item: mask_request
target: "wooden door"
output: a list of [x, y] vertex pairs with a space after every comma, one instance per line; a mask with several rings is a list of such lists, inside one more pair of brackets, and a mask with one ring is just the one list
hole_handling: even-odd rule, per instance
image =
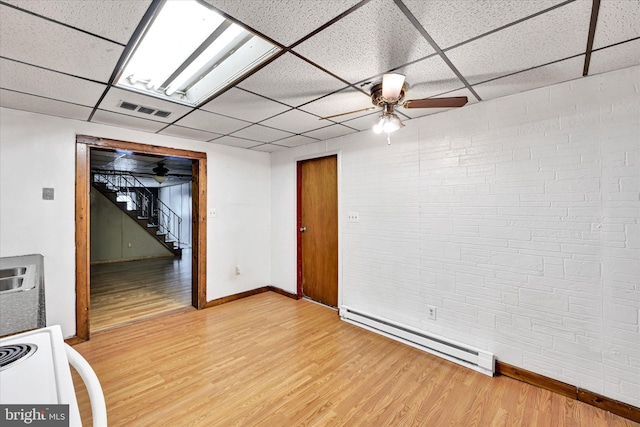
[[298, 162], [298, 294], [332, 307], [337, 307], [338, 301], [338, 207], [337, 184], [337, 155]]

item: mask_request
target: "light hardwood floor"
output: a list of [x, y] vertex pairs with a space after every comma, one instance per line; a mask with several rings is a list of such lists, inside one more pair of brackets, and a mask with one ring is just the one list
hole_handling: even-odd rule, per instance
[[[110, 426], [296, 426], [509, 426], [578, 426], [591, 427], [640, 425], [591, 406], [503, 376], [492, 378], [341, 321], [335, 311], [305, 300], [296, 301], [271, 291], [199, 311], [190, 307], [148, 319], [94, 333], [91, 340], [74, 346], [92, 365], [102, 383], [107, 405]], [[90, 425], [90, 411], [85, 388], [77, 383], [80, 408], [85, 425]]]
[[90, 271], [90, 322], [92, 331], [135, 320], [191, 305], [191, 251], [185, 250], [181, 258], [172, 257], [92, 265]]

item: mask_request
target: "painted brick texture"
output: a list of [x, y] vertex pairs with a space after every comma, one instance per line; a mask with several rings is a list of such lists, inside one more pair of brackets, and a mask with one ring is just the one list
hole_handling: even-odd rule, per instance
[[[340, 302], [345, 304], [494, 352], [497, 359], [640, 407], [640, 66], [467, 106], [461, 109], [408, 121], [406, 127], [393, 135], [390, 147], [383, 138], [365, 132], [272, 155], [272, 282], [283, 289], [295, 291], [295, 160], [327, 150], [340, 152], [340, 239], [341, 261]], [[347, 211], [359, 211], [360, 223], [346, 223]], [[426, 305], [437, 306], [437, 320], [428, 320]]]

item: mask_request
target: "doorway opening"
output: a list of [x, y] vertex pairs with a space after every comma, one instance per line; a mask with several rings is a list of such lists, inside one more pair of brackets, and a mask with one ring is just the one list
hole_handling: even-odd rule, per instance
[[90, 200], [90, 330], [94, 331], [140, 319], [191, 305], [191, 274], [192, 160], [171, 156], [161, 156], [90, 147], [90, 167], [91, 177]]
[[338, 305], [338, 182], [337, 155], [297, 161], [297, 223], [298, 231], [297, 238], [298, 270], [297, 291], [299, 299], [304, 297], [335, 309]]
[[[202, 309], [206, 303], [206, 153], [77, 135], [76, 142], [76, 338], [88, 341], [91, 330], [130, 320], [187, 305]], [[161, 174], [156, 183], [189, 178], [190, 182], [179, 191], [184, 192], [187, 186], [190, 217], [185, 218], [191, 225], [182, 224], [178, 226], [155, 208], [147, 210], [148, 214], [130, 208], [142, 209], [156, 203], [148, 193], [160, 193], [168, 190], [147, 190], [143, 197], [139, 195], [141, 185], [122, 184], [123, 171], [104, 171], [110, 168], [99, 168], [100, 159], [104, 160], [105, 152], [111, 158], [121, 158], [135, 166], [137, 160], [163, 163], [150, 172], [135, 170], [136, 182], [154, 179]], [[119, 201], [114, 198], [112, 205], [119, 204], [126, 208], [116, 222], [122, 221], [114, 233], [102, 233], [100, 237], [108, 241], [96, 245], [91, 232], [99, 233], [92, 225], [92, 207], [97, 201], [107, 202], [93, 184], [97, 169], [102, 169], [99, 179], [113, 187], [115, 181], [127, 188], [118, 192]], [[158, 227], [150, 236], [145, 237], [143, 229], [128, 233], [122, 232], [127, 226], [130, 232], [136, 224], [121, 225], [125, 214], [138, 223], [145, 220], [145, 226]], [[156, 286], [156, 297], [152, 296], [136, 277], [143, 278], [150, 284], [155, 274], [155, 282], [164, 281], [164, 285]], [[111, 300], [121, 318], [99, 311], [100, 305]], [[174, 201], [168, 204], [183, 206], [185, 199], [174, 194]], [[95, 302], [96, 319], [92, 319], [91, 309]], [[155, 236], [164, 247], [152, 244]], [[106, 290], [116, 292], [105, 296]], [[98, 286], [92, 288], [92, 278]], [[142, 219], [153, 215], [157, 218]], [[92, 160], [92, 152], [97, 154]]]

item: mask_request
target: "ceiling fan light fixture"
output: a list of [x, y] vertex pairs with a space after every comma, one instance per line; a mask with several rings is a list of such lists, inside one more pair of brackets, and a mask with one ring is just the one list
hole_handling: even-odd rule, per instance
[[167, 179], [167, 176], [156, 175], [152, 177], [154, 178], [154, 180], [160, 184], [164, 183]]
[[405, 80], [405, 76], [401, 74], [393, 73], [383, 74], [382, 87], [382, 97], [386, 100], [392, 102], [398, 101], [401, 95]]
[[385, 122], [383, 126], [383, 131], [388, 134], [394, 132], [404, 126], [403, 122], [400, 119], [396, 114], [392, 114], [392, 115], [387, 116], [387, 120]]
[[390, 114], [383, 114], [379, 120], [373, 128], [374, 133], [379, 134], [383, 132], [389, 134], [399, 129], [405, 125], [401, 120], [394, 112]]

